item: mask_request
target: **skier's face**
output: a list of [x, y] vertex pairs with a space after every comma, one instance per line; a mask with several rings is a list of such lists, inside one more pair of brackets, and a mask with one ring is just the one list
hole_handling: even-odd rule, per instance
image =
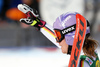
[[60, 47], [61, 46], [62, 53], [67, 53], [68, 51], [68, 44], [66, 44], [65, 37], [61, 42], [59, 42]]

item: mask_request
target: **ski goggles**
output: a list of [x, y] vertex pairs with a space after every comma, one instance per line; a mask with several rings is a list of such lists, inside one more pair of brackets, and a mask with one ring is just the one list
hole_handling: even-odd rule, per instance
[[75, 31], [76, 27], [76, 24], [73, 25], [68, 27], [62, 30], [56, 29], [54, 29], [55, 34], [56, 38], [57, 43], [58, 42], [61, 42], [64, 38], [65, 34], [67, 34], [73, 31]]

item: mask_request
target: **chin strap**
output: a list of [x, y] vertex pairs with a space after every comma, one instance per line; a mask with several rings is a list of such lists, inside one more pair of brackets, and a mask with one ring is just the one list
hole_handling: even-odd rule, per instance
[[70, 45], [68, 45], [68, 50], [67, 54], [71, 55], [72, 46]]

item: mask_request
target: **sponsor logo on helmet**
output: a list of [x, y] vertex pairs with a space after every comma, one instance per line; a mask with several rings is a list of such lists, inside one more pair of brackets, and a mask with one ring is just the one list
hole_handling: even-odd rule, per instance
[[65, 23], [72, 17], [70, 16], [69, 16], [63, 21], [62, 25], [65, 29]]
[[67, 33], [75, 29], [75, 27], [73, 26], [69, 28], [62, 31], [63, 34]]

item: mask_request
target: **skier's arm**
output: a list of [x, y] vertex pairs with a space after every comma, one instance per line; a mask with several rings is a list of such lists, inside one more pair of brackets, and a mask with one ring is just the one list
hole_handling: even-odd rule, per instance
[[40, 29], [40, 33], [41, 32], [53, 43], [58, 47], [60, 48], [59, 44], [56, 42], [54, 31], [52, 27], [53, 26], [51, 26], [46, 23], [45, 26]]
[[44, 21], [37, 17], [39, 16], [39, 15], [36, 10], [29, 7], [28, 5], [24, 4], [19, 4], [18, 7], [18, 9], [27, 15], [27, 18], [23, 18], [19, 20], [24, 23], [35, 27], [39, 30], [40, 30], [41, 34], [42, 33], [52, 42], [58, 47], [60, 48], [59, 44], [57, 43], [55, 37], [54, 33], [53, 28]]

